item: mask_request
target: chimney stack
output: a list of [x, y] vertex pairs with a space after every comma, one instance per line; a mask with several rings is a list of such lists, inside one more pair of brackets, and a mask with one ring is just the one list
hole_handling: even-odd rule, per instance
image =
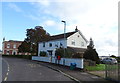
[[76, 32], [78, 32], [77, 25], [75, 31]]

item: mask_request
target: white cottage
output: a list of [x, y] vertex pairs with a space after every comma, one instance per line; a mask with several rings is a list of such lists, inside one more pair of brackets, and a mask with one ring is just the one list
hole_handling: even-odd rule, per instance
[[87, 40], [80, 31], [80, 29], [79, 31], [76, 27], [75, 31], [71, 32], [65, 33], [66, 37], [65, 35], [66, 38], [64, 40], [64, 34], [55, 35], [51, 36], [49, 41], [43, 42], [39, 42], [38, 49], [38, 56], [40, 56], [40, 51], [44, 51], [47, 52], [47, 55], [50, 56], [54, 57], [55, 56], [55, 52], [56, 48], [60, 48], [61, 47], [66, 48], [70, 48], [82, 50], [87, 48]]

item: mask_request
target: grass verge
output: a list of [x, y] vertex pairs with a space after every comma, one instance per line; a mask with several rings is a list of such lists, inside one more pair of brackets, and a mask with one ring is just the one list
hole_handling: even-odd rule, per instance
[[98, 64], [95, 66], [86, 66], [85, 68], [89, 71], [104, 71], [105, 69], [105, 64]]

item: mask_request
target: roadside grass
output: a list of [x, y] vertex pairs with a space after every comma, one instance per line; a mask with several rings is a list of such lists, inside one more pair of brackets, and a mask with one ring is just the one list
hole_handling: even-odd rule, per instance
[[[89, 71], [105, 71], [105, 65], [106, 64], [98, 64], [95, 66], [85, 66], [85, 70], [86, 69]], [[111, 70], [118, 69], [118, 68], [117, 64], [109, 65], [110, 64], [106, 65], [107, 66], [107, 70]]]
[[[102, 64], [98, 64], [95, 66], [87, 66], [84, 68], [88, 70], [86, 71], [92, 74], [105, 78], [105, 67], [108, 69], [106, 70], [110, 72], [108, 73], [112, 72], [110, 73], [114, 72], [115, 74], [118, 69], [118, 65], [116, 64], [111, 65], [107, 64], [108, 65]], [[113, 76], [114, 76], [114, 74], [110, 74]]]
[[87, 69], [89, 71], [105, 71], [105, 64], [98, 64], [95, 66], [86, 66], [85, 69]]
[[105, 78], [105, 64], [98, 64], [95, 66], [88, 66], [84, 67], [87, 69], [87, 73], [88, 72], [95, 75]]

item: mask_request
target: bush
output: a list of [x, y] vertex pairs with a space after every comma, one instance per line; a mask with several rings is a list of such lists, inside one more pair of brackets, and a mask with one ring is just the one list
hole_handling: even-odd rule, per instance
[[65, 57], [64, 54], [64, 48], [58, 48], [57, 50], [56, 48], [55, 55], [56, 56], [60, 56], [66, 58], [83, 58], [83, 53], [77, 52], [76, 53], [73, 49], [65, 48]]
[[40, 56], [44, 56], [43, 57], [47, 56], [47, 53], [44, 51], [40, 51]]
[[70, 50], [65, 48], [65, 57], [64, 54], [64, 48], [58, 48], [57, 50], [56, 48], [55, 55], [56, 56], [61, 56], [62, 59], [62, 57], [67, 58], [72, 58], [73, 52]]
[[83, 53], [73, 53], [75, 54], [71, 57], [74, 58], [83, 58]]

